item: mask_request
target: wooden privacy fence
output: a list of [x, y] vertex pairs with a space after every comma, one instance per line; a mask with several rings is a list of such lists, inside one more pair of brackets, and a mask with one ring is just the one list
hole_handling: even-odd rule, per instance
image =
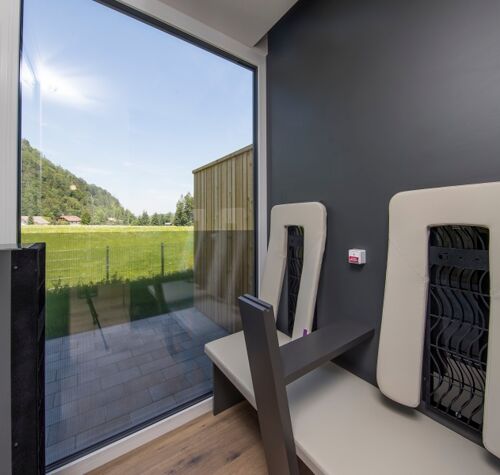
[[195, 241], [194, 276], [195, 283], [194, 298], [194, 306], [213, 321], [230, 332], [242, 329], [237, 302], [237, 298], [244, 293], [254, 293], [254, 261], [255, 246], [254, 239], [254, 193], [253, 146], [248, 146], [193, 171], [194, 179], [194, 219]]

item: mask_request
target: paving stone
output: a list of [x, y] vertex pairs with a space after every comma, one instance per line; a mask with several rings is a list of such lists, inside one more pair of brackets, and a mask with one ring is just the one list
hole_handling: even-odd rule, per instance
[[47, 465], [57, 461], [74, 453], [76, 446], [76, 438], [73, 436], [63, 440], [47, 447], [46, 450], [46, 463]]
[[205, 382], [201, 383], [191, 386], [184, 390], [174, 394], [174, 398], [178, 404], [184, 404], [205, 395], [207, 395], [212, 392], [212, 384], [209, 380]]
[[64, 379], [46, 383], [45, 388], [45, 394], [48, 395], [76, 386], [78, 383], [77, 376], [75, 375]]
[[77, 377], [80, 384], [100, 378], [106, 378], [115, 374], [119, 372], [119, 369], [117, 363], [113, 363], [102, 367], [98, 367], [79, 373]]
[[63, 367], [59, 369], [56, 370], [57, 375], [56, 379], [60, 380], [72, 376], [77, 375], [81, 369], [78, 365], [73, 365], [71, 366]]
[[57, 371], [58, 370], [48, 370], [50, 371], [45, 371], [45, 382], [48, 383], [56, 381]]
[[89, 396], [78, 399], [78, 413], [84, 413], [89, 411], [94, 408], [104, 406], [125, 396], [126, 392], [123, 384], [119, 384], [111, 387], [107, 389], [102, 390], [93, 394]]
[[162, 371], [163, 377], [167, 380], [176, 377], [185, 373], [186, 372], [182, 365], [183, 364], [178, 364], [170, 366]]
[[212, 363], [211, 361], [206, 354], [204, 354], [194, 359], [195, 363], [201, 368], [207, 367], [211, 368], [212, 367]]
[[170, 355], [174, 355], [184, 351], [186, 350], [181, 343], [167, 343], [166, 346], [166, 348]]
[[148, 353], [151, 357], [152, 361], [153, 360], [164, 358], [167, 358], [171, 356], [170, 352], [168, 351], [166, 347], [165, 347], [158, 349], [154, 350], [149, 353]]
[[141, 347], [135, 348], [132, 350], [132, 354], [135, 356], [141, 355], [147, 353], [148, 353], [155, 349], [165, 348], [165, 344], [161, 340], [157, 340], [145, 345]]
[[185, 374], [198, 368], [194, 360], [188, 360], [176, 364], [162, 371], [162, 373], [166, 379], [180, 375]]
[[74, 400], [77, 400], [86, 396], [97, 393], [101, 390], [100, 380], [96, 380], [84, 383], [65, 389], [61, 389], [59, 392], [55, 393], [54, 406], [61, 405]]
[[59, 406], [55, 406], [50, 409], [46, 409], [45, 416], [46, 424], [49, 425], [62, 421], [64, 419], [70, 418], [76, 414], [78, 414], [78, 401], [72, 401]]
[[126, 370], [120, 371], [110, 376], [104, 377], [99, 379], [102, 387], [104, 389], [129, 381], [141, 375], [141, 371], [137, 367], [133, 367]]
[[192, 384], [183, 376], [176, 376], [178, 377], [172, 378], [167, 381], [151, 387], [149, 388], [149, 392], [153, 400], [159, 400], [188, 388]]
[[143, 364], [144, 364], [153, 360], [151, 353], [147, 353], [137, 356], [133, 356], [127, 359], [117, 362], [119, 370], [123, 370], [128, 369], [134, 367], [138, 367]]
[[133, 424], [139, 424], [145, 421], [149, 420], [169, 411], [173, 410], [177, 404], [175, 398], [171, 396], [168, 396], [144, 407], [134, 411], [130, 413], [130, 419]]
[[46, 411], [50, 409], [54, 406], [54, 398], [55, 398], [54, 394], [46, 394], [45, 397], [45, 409]]
[[187, 310], [149, 318], [105, 328], [101, 331], [96, 330], [50, 340], [46, 344], [46, 382], [47, 462], [51, 463], [129, 429], [138, 424], [172, 411], [177, 407], [210, 392], [212, 387], [212, 369], [210, 361], [204, 354], [204, 343], [227, 333], [194, 309]]
[[178, 363], [188, 360], [196, 359], [195, 358], [204, 354], [204, 349], [201, 347], [197, 348], [194, 348], [177, 353], [173, 355], [172, 354], [172, 358]]
[[154, 371], [161, 371], [177, 363], [169, 355], [168, 357], [156, 359], [150, 362], [144, 364], [140, 366], [140, 372], [143, 374], [147, 374]]
[[110, 421], [105, 421], [87, 430], [76, 435], [76, 447], [79, 451], [92, 445], [122, 432], [134, 426], [133, 425], [129, 416], [130, 415], [125, 415]]
[[166, 381], [166, 379], [161, 372], [156, 371], [131, 380], [126, 382], [122, 384], [125, 394], [129, 394], [138, 391], [142, 389], [146, 389], [150, 387]]
[[49, 363], [54, 362], [60, 359], [61, 355], [60, 352], [56, 351], [52, 352], [47, 352], [46, 357], [46, 362]]
[[85, 413], [68, 418], [54, 424], [48, 425], [46, 433], [47, 438], [46, 442], [47, 446], [53, 445], [63, 440], [87, 430], [92, 427], [102, 424], [105, 420], [106, 411], [104, 407], [99, 407]]
[[105, 356], [101, 358], [97, 361], [97, 367], [102, 367], [116, 362], [125, 360], [131, 357], [132, 355], [131, 351], [126, 350], [128, 351], [122, 351], [117, 353], [113, 353], [109, 355]]
[[105, 406], [106, 412], [106, 420], [111, 420], [140, 408], [148, 405], [153, 402], [150, 392], [146, 389], [145, 389], [131, 393], [120, 399], [113, 401]]
[[192, 386], [205, 381], [208, 379], [206, 374], [200, 369], [196, 369], [194, 370], [189, 372], [184, 376], [187, 380]]

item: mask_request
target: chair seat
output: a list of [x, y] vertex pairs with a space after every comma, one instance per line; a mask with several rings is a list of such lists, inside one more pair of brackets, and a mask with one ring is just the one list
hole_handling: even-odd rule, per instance
[[287, 388], [294, 436], [298, 455], [315, 474], [354, 475], [400, 475], [447, 474], [480, 475], [499, 474], [500, 463], [484, 449], [421, 413], [395, 404], [382, 396], [379, 389], [332, 363], [328, 363], [292, 383]]
[[[254, 394], [250, 370], [243, 331], [235, 333], [211, 342], [205, 345], [205, 352], [211, 360], [224, 374], [253, 406], [256, 407]], [[278, 342], [280, 346], [289, 342], [292, 338], [277, 330]]]

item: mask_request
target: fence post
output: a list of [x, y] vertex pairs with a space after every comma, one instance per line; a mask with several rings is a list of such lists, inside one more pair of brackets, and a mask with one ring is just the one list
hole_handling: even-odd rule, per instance
[[163, 241], [161, 244], [161, 274], [162, 278], [164, 276], [165, 268], [165, 261], [164, 250], [165, 246]]
[[106, 246], [106, 281], [109, 282], [110, 276], [110, 253], [109, 246]]

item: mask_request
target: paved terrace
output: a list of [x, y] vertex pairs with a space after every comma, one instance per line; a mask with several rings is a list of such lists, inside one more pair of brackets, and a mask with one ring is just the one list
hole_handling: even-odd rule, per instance
[[194, 308], [184, 310], [105, 328], [49, 340], [46, 345], [46, 430], [47, 464], [52, 463], [86, 448], [211, 392], [212, 388], [211, 366], [203, 350], [205, 343], [223, 336], [227, 333]]

